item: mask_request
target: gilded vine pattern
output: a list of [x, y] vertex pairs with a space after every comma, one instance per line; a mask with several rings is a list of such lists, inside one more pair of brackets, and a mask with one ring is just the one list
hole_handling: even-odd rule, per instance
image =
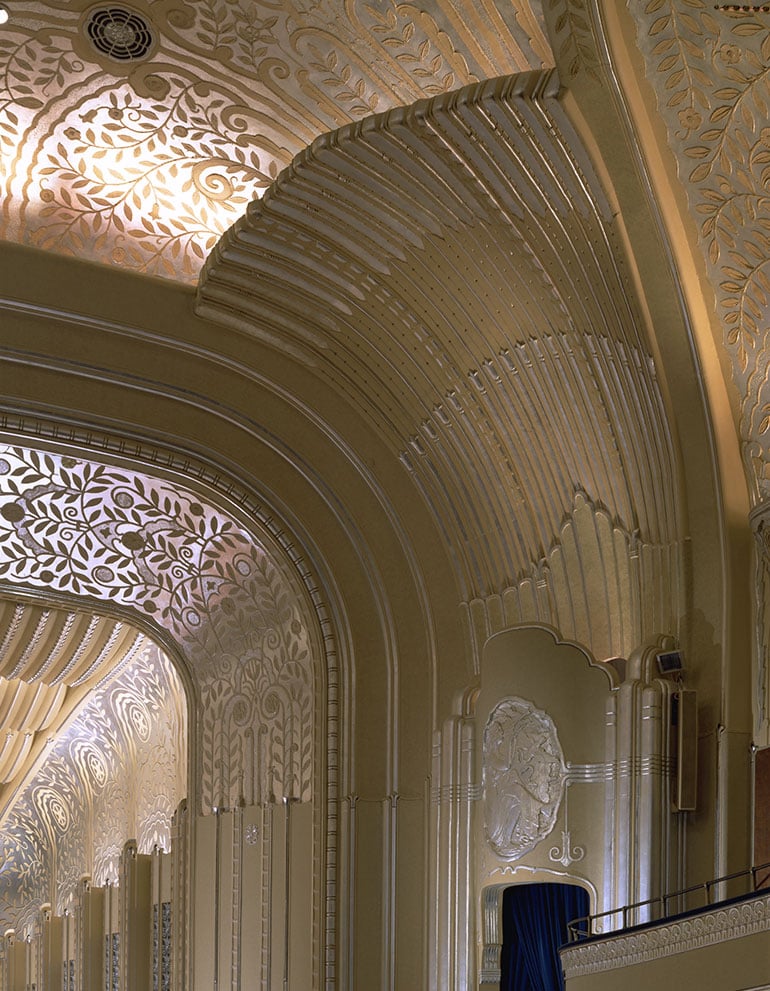
[[548, 65], [549, 55], [537, 3], [524, 0], [515, 5], [493, 0], [481, 6], [462, 0], [418, 4], [381, 0], [264, 0], [248, 4], [201, 0], [176, 3], [156, 0], [139, 6], [156, 41], [146, 60], [121, 64], [98, 52], [85, 35], [80, 5], [28, 3], [0, 31], [0, 144], [4, 165], [0, 237], [192, 283], [216, 241], [291, 161], [318, 135], [371, 114], [456, 88], [482, 78]]
[[202, 715], [200, 731], [201, 798], [204, 808], [256, 801], [265, 796], [310, 799], [313, 763], [313, 675], [309, 633], [298, 593], [264, 548], [229, 516], [208, 506], [189, 490], [135, 472], [8, 446], [0, 450], [0, 581], [110, 602], [140, 611], [168, 630], [187, 657], [201, 696]]
[[595, 81], [599, 81], [598, 62], [593, 34], [590, 23], [590, 16], [587, 0], [546, 0], [553, 19], [554, 47], [559, 64], [568, 79], [574, 77], [583, 70]]
[[726, 344], [732, 359], [735, 379], [742, 397], [742, 430], [746, 464], [755, 499], [770, 493], [770, 460], [767, 455], [767, 438], [770, 427], [770, 386], [768, 382], [767, 317], [770, 307], [770, 198], [767, 193], [770, 170], [770, 19], [759, 12], [719, 9], [704, 0], [646, 0], [637, 16], [640, 46], [645, 56], [648, 74], [656, 89], [660, 110], [667, 122], [670, 140], [696, 218], [702, 247], [714, 280]]

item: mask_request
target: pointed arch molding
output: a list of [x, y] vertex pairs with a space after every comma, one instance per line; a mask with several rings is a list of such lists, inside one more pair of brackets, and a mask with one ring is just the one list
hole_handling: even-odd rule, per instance
[[[118, 465], [16, 445], [0, 445], [0, 585], [105, 605], [105, 609], [133, 610], [164, 629], [186, 661], [199, 703], [196, 746], [198, 800], [202, 811], [282, 798], [309, 801], [318, 780], [316, 702], [325, 682], [328, 741], [335, 741], [334, 708], [329, 703], [336, 684], [328, 622], [315, 614], [299, 576], [271, 534], [253, 518], [248, 526], [222, 507], [223, 499], [161, 477]], [[325, 646], [326, 668], [317, 663]]]

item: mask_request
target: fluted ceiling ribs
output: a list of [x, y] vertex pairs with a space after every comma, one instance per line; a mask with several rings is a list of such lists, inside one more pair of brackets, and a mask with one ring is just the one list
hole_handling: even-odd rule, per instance
[[[199, 312], [293, 351], [336, 385], [398, 454], [450, 537], [467, 597], [495, 593], [545, 568], [579, 492], [626, 535], [626, 555], [636, 555], [636, 545], [674, 548], [679, 542], [675, 453], [640, 314], [605, 194], [558, 101], [558, 81], [553, 74], [532, 73], [482, 84], [388, 113], [318, 139], [222, 240], [207, 264], [199, 289]], [[627, 647], [647, 626], [638, 614], [622, 636], [600, 637], [604, 649]], [[650, 581], [676, 585], [667, 569], [677, 570], [677, 552], [664, 554]], [[673, 600], [656, 612], [655, 623], [671, 626], [679, 606]], [[567, 585], [583, 582], [588, 559], [578, 554]], [[626, 585], [612, 596], [611, 613], [632, 594]]]

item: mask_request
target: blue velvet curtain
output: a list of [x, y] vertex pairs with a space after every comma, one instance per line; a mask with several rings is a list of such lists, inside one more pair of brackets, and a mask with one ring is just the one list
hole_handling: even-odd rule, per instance
[[561, 991], [564, 983], [557, 949], [568, 941], [567, 925], [570, 920], [590, 914], [588, 893], [578, 885], [544, 883], [518, 885], [507, 888], [503, 894], [503, 934], [501, 991]]

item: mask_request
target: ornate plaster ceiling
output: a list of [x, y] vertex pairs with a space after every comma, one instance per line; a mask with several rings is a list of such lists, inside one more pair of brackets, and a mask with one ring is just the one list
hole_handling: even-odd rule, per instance
[[680, 550], [675, 453], [641, 315], [612, 208], [558, 98], [558, 81], [553, 74], [531, 73], [481, 84], [342, 129], [314, 143], [221, 241], [208, 263], [199, 288], [199, 312], [262, 338], [314, 366], [355, 404], [401, 459], [452, 545], [465, 598], [501, 595], [492, 609], [501, 624], [529, 620], [549, 621], [602, 656], [626, 656], [633, 646], [677, 624]]
[[635, 6], [639, 44], [678, 165], [679, 178], [685, 187], [714, 292], [741, 405], [741, 428], [748, 481], [754, 502], [770, 495], [770, 254], [770, 15], [765, 5], [714, 4], [705, 0], [648, 0]]
[[[269, 0], [236, 3], [225, 0], [133, 0], [128, 4], [94, 4], [86, 0], [12, 3], [12, 19], [0, 29], [0, 150], [3, 162], [0, 237], [190, 282], [220, 235], [314, 138], [350, 122], [487, 78], [553, 65], [536, 0], [437, 0], [421, 4], [380, 0]], [[135, 61], [100, 54], [87, 33], [91, 13], [115, 6], [144, 17], [154, 40], [146, 57]]]
[[315, 783], [314, 666], [323, 654], [313, 635], [315, 615], [310, 614], [295, 571], [285, 566], [266, 529], [246, 529], [234, 517], [184, 486], [122, 468], [6, 445], [0, 451], [0, 581], [9, 577], [40, 595], [82, 597], [149, 616], [166, 630], [185, 657], [204, 714], [198, 723], [199, 797], [203, 808], [232, 806], [243, 799], [256, 802], [268, 794], [308, 799]]

